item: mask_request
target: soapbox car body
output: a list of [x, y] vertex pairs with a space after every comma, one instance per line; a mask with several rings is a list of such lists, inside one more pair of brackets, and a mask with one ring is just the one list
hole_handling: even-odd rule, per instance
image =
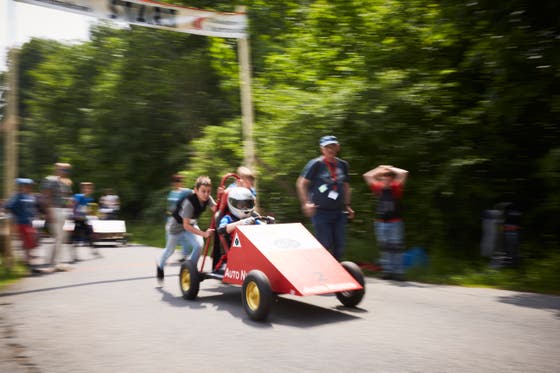
[[[276, 295], [287, 294], [303, 296], [334, 293], [340, 302], [347, 307], [354, 307], [361, 301], [365, 292], [363, 275], [360, 268], [353, 262], [338, 262], [301, 223], [274, 224], [272, 218], [255, 216], [262, 224], [237, 226], [230, 236], [230, 243], [226, 244], [224, 239], [215, 232], [214, 239], [207, 239], [199, 267], [187, 259], [181, 266], [179, 277], [180, 288], [184, 299], [191, 300], [196, 298], [202, 281], [208, 279], [216, 279], [228, 284], [242, 286], [242, 303], [247, 314], [253, 320], [262, 321], [267, 318]], [[217, 211], [211, 222], [211, 227], [215, 228], [227, 207], [227, 189], [218, 200]], [[214, 241], [213, 250], [214, 259], [211, 271], [203, 271], [211, 242]], [[238, 177], [234, 174], [227, 174], [222, 180], [221, 187], [228, 177]]]

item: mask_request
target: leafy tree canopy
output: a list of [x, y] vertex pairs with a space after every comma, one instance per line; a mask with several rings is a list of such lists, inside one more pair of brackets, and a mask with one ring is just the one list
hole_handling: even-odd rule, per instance
[[[558, 114], [560, 110], [559, 88], [558, 5], [554, 2], [537, 3], [524, 0], [461, 2], [422, 0], [358, 0], [273, 1], [251, 0], [243, 3], [249, 12], [259, 199], [262, 207], [285, 221], [303, 221], [293, 185], [305, 162], [319, 153], [318, 137], [333, 133], [342, 141], [342, 157], [350, 162], [357, 220], [350, 226], [351, 233], [371, 240], [372, 197], [360, 175], [379, 164], [393, 164], [411, 171], [405, 199], [408, 244], [436, 248], [451, 255], [471, 257], [478, 253], [481, 212], [504, 200], [518, 203], [524, 214], [524, 238], [536, 253], [558, 249], [558, 221], [560, 202], [556, 193], [560, 179]], [[197, 175], [208, 174], [216, 180], [243, 162], [236, 40], [209, 38], [134, 27], [127, 31], [102, 24], [91, 29], [91, 40], [78, 46], [35, 39], [23, 47], [21, 58], [22, 108], [23, 113], [21, 167], [31, 178], [43, 176], [55, 160], [66, 160], [75, 164], [74, 180], [94, 180], [100, 187], [113, 186], [122, 196], [128, 214], [154, 210], [173, 173], [182, 169], [191, 184]], [[178, 4], [232, 12], [235, 3], [227, 1], [173, 1]]]

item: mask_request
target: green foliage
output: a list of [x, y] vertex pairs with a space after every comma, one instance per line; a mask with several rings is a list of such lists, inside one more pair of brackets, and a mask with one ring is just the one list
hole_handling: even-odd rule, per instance
[[[229, 115], [231, 108], [221, 96], [217, 76], [209, 65], [208, 40], [199, 37], [141, 28], [120, 30], [101, 25], [91, 30], [91, 41], [78, 46], [58, 45], [47, 42], [45, 47], [32, 50], [23, 49], [22, 61], [26, 61], [29, 54], [34, 67], [21, 73], [29, 78], [23, 92], [27, 96], [25, 112], [29, 112], [22, 125], [22, 147], [27, 150], [22, 155], [21, 167], [29, 177], [44, 178], [54, 161], [67, 160], [73, 164], [75, 172], [72, 176], [75, 181], [93, 180], [100, 189], [112, 186], [122, 197], [124, 210], [131, 214], [135, 214], [147, 207], [146, 194], [168, 185], [169, 176], [186, 165], [189, 157], [188, 143], [200, 134], [200, 129], [218, 123]], [[36, 56], [38, 50], [49, 50], [40, 56]]]
[[[371, 261], [369, 247], [375, 248], [372, 224], [374, 200], [360, 175], [379, 164], [393, 164], [411, 171], [405, 194], [407, 246], [425, 246], [436, 263], [452, 257], [465, 261], [479, 256], [480, 213], [502, 201], [515, 201], [523, 212], [522, 242], [526, 255], [536, 260], [559, 251], [560, 181], [558, 63], [560, 56], [557, 33], [559, 6], [556, 2], [457, 2], [425, 0], [398, 1], [372, 0], [282, 0], [273, 2], [247, 0], [251, 41], [259, 202], [263, 211], [277, 216], [279, 222], [308, 220], [301, 216], [293, 184], [306, 161], [319, 154], [317, 141], [323, 134], [336, 134], [342, 142], [342, 157], [350, 162], [356, 219], [349, 227], [349, 257]], [[217, 187], [221, 177], [243, 163], [236, 41], [141, 29], [121, 30], [102, 25], [92, 29], [90, 43], [70, 46], [36, 39], [24, 46], [21, 57], [23, 84], [22, 168], [30, 177], [42, 177], [56, 159], [75, 163], [75, 181], [90, 179], [100, 186], [114, 186], [122, 196], [126, 212], [157, 218], [169, 175], [182, 169], [189, 187], [198, 175], [209, 174]], [[176, 1], [180, 4], [231, 11], [235, 4], [225, 1]]]

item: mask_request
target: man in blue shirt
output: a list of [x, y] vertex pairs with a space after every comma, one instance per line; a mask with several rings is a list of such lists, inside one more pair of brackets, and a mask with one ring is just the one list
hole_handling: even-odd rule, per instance
[[342, 260], [345, 244], [345, 225], [348, 218], [352, 219], [355, 215], [351, 207], [351, 193], [348, 162], [336, 157], [341, 148], [336, 136], [322, 136], [319, 143], [322, 155], [308, 162], [298, 178], [296, 184], [298, 195], [304, 215], [311, 218], [317, 240], [338, 260]]

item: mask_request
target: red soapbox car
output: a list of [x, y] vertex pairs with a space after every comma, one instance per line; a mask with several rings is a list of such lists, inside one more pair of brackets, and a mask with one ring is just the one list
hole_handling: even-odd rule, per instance
[[[242, 286], [242, 303], [248, 316], [255, 321], [262, 321], [267, 318], [275, 296], [279, 294], [288, 294], [301, 296], [334, 293], [343, 306], [354, 307], [362, 300], [365, 292], [364, 277], [360, 268], [353, 262], [338, 262], [301, 223], [273, 224], [273, 218], [256, 216], [263, 224], [238, 226], [231, 234], [231, 245], [227, 245], [224, 238], [215, 233], [213, 238], [207, 239], [202, 255], [200, 269], [192, 262], [187, 260], [182, 264], [179, 275], [180, 288], [184, 299], [191, 300], [197, 298], [201, 281], [212, 278], [229, 284]], [[217, 204], [217, 210], [212, 219], [210, 227], [215, 229], [221, 217], [227, 209], [227, 190], [222, 193]], [[213, 254], [215, 258], [211, 271], [203, 271], [211, 242], [213, 242]], [[234, 174], [228, 174], [222, 178], [221, 188], [229, 177], [239, 178]]]

